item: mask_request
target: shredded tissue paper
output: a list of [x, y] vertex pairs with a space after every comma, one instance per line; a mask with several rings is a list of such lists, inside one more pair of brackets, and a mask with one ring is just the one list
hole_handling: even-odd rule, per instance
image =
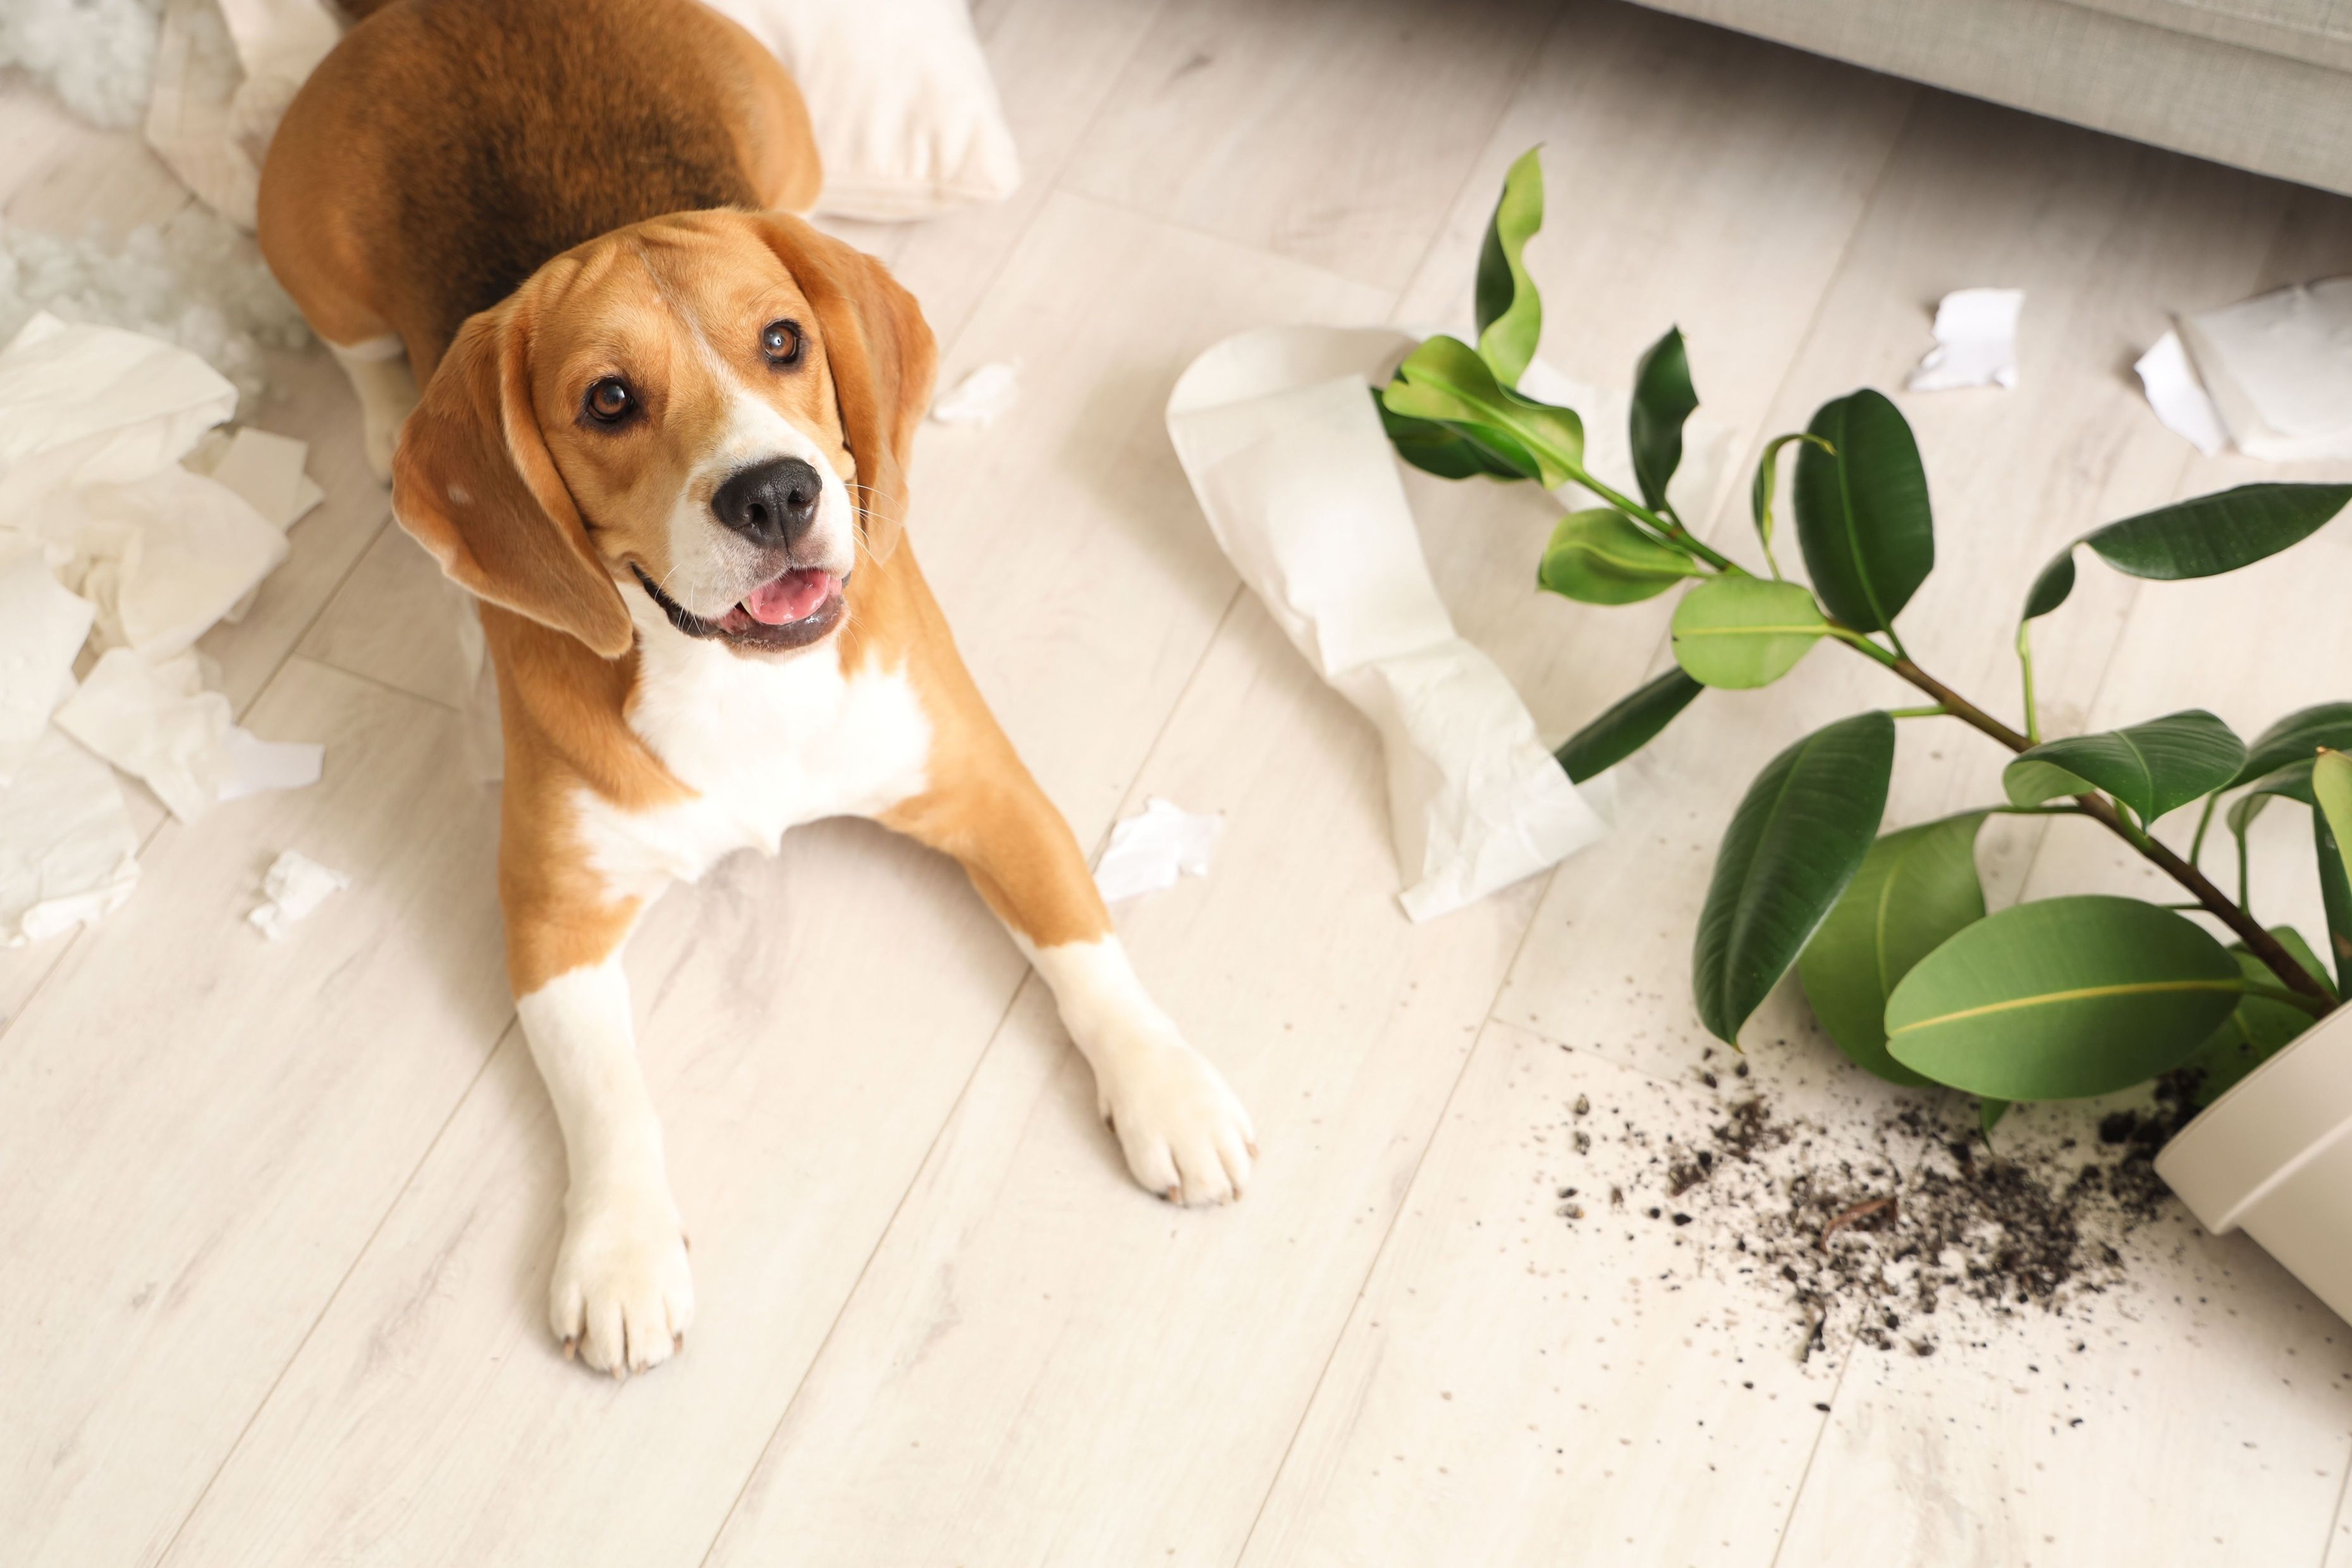
[[2181, 321], [2181, 337], [2237, 449], [2250, 457], [2277, 462], [2352, 458], [2352, 276], [2291, 287]]
[[1391, 449], [1369, 393], [1415, 341], [1395, 331], [1291, 327], [1245, 332], [1213, 346], [1183, 373], [1167, 405], [1167, 423], [1181, 464], [1219, 543], [1298, 651], [1381, 731], [1386, 757], [1392, 837], [1405, 885], [1400, 901], [1416, 921], [1444, 914], [1544, 868], [1602, 835], [1605, 825], [1540, 742], [1529, 711], [1493, 660], [1456, 635], [1427, 567]]
[[1150, 797], [1143, 814], [1118, 822], [1094, 872], [1097, 889], [1106, 902], [1118, 902], [1174, 886], [1181, 875], [1205, 876], [1224, 821], [1221, 814], [1192, 814], [1161, 797]]
[[1937, 391], [1990, 386], [2011, 389], [2017, 384], [2016, 343], [2018, 324], [2024, 300], [2022, 289], [1971, 287], [1947, 294], [1938, 304], [1932, 329], [1937, 344], [1906, 380], [1907, 391]]
[[[234, 725], [227, 698], [207, 687], [195, 639], [247, 600], [288, 552], [285, 529], [320, 497], [302, 470], [302, 444], [247, 430], [212, 442], [209, 476], [183, 464], [236, 408], [236, 390], [194, 354], [135, 332], [66, 322], [37, 314], [0, 354], [0, 943], [20, 945], [98, 919], [120, 904], [136, 883], [138, 836], [110, 763], [144, 780], [173, 815], [191, 821], [220, 802], [259, 790], [301, 786], [320, 777], [321, 747], [264, 742]], [[74, 672], [87, 647], [97, 655], [78, 684]]]
[[292, 924], [308, 917], [334, 892], [350, 887], [349, 878], [291, 849], [282, 853], [266, 872], [263, 882], [264, 902], [249, 913], [247, 920], [271, 942], [284, 941]]
[[946, 425], [988, 425], [1012, 406], [1018, 395], [1018, 367], [1011, 363], [994, 362], [980, 365], [935, 398], [929, 414], [932, 421]]
[[2135, 364], [2149, 404], [2162, 424], [2189, 441], [2205, 456], [2218, 455], [2228, 443], [2228, 432], [2190, 362], [2179, 333], [2168, 331]]

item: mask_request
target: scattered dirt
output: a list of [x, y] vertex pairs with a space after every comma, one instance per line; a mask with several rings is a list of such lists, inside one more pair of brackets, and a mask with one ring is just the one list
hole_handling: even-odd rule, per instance
[[[1808, 1115], [1784, 1112], [1751, 1083], [1728, 1083], [1719, 1115], [1703, 1135], [1650, 1134], [1631, 1120], [1599, 1113], [1580, 1096], [1572, 1111], [1577, 1184], [1560, 1194], [1606, 1190], [1621, 1224], [1672, 1226], [1710, 1263], [1754, 1279], [1789, 1305], [1805, 1357], [1847, 1330], [1875, 1349], [1934, 1355], [1941, 1330], [2033, 1310], [2058, 1312], [2125, 1282], [2127, 1238], [2169, 1212], [2176, 1202], [2153, 1169], [2154, 1155], [2195, 1110], [2193, 1083], [2166, 1081], [2147, 1110], [2116, 1111], [2079, 1134], [1997, 1127], [1990, 1142], [1973, 1127], [1973, 1104], [1965, 1128], [1923, 1101], [1861, 1111], [1866, 1126], [1830, 1129]], [[1588, 1222], [1582, 1205], [1564, 1201], [1556, 1212], [1569, 1224], [1609, 1222], [1607, 1212]]]

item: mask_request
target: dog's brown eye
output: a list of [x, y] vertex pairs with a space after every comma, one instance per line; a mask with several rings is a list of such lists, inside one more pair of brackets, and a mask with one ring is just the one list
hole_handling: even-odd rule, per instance
[[763, 353], [772, 364], [790, 365], [797, 363], [802, 355], [803, 334], [796, 323], [789, 321], [777, 321], [768, 324], [761, 332], [761, 342]]
[[620, 379], [608, 377], [593, 384], [586, 395], [585, 408], [593, 418], [605, 423], [616, 423], [629, 414], [635, 405], [633, 396], [626, 384]]

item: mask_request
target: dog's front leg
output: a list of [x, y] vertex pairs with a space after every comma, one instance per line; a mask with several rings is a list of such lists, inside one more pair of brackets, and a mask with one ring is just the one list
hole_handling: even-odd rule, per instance
[[1187, 1043], [1171, 1018], [1150, 996], [1130, 963], [1071, 831], [999, 731], [974, 691], [957, 706], [949, 762], [931, 788], [882, 816], [885, 824], [954, 856], [1051, 988], [1066, 1027], [1094, 1072], [1099, 1111], [1114, 1131], [1134, 1179], [1165, 1199], [1191, 1205], [1223, 1203], [1240, 1195], [1257, 1153], [1249, 1115], [1214, 1066]]
[[[636, 1059], [629, 989], [615, 939], [610, 952], [538, 982], [518, 998], [518, 1011], [531, 1053], [554, 1105], [565, 1148], [568, 1175], [564, 1231], [550, 1284], [549, 1320], [567, 1355], [576, 1351], [590, 1366], [621, 1376], [658, 1364], [681, 1347], [695, 1303], [680, 1218], [667, 1177], [661, 1131]], [[555, 928], [576, 942], [580, 925], [567, 922]], [[534, 910], [520, 918], [546, 920], [549, 911]], [[535, 947], [526, 932], [518, 957]]]

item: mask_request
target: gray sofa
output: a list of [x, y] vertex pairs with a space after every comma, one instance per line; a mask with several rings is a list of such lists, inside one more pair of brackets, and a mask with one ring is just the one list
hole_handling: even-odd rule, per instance
[[2352, 0], [1642, 0], [1654, 6], [1962, 93], [2328, 190], [2352, 195]]

